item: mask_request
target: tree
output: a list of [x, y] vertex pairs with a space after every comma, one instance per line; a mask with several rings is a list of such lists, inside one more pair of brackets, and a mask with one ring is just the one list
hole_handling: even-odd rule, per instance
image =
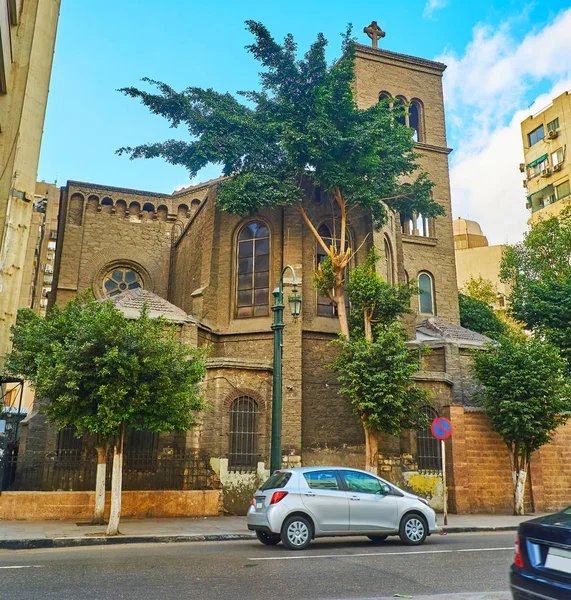
[[493, 307], [497, 300], [498, 296], [498, 292], [491, 280], [483, 278], [481, 275], [475, 278], [472, 275], [469, 280], [464, 284], [462, 291], [465, 295], [483, 302], [490, 307]]
[[506, 331], [506, 323], [497, 316], [493, 308], [483, 301], [461, 293], [459, 293], [460, 322], [461, 326], [494, 339]]
[[[151, 93], [132, 87], [120, 89], [127, 96], [139, 99], [153, 113], [165, 117], [173, 127], [186, 126], [193, 141], [171, 140], [118, 149], [118, 153], [128, 153], [131, 159], [161, 157], [172, 164], [186, 166], [192, 179], [207, 164], [219, 164], [226, 179], [219, 184], [216, 202], [222, 209], [237, 214], [251, 214], [264, 207], [296, 206], [330, 260], [333, 282], [327, 294], [336, 305], [342, 334], [349, 337], [349, 329], [345, 300], [346, 268], [355, 250], [348, 245], [347, 222], [349, 216], [357, 207], [370, 216], [377, 227], [384, 223], [390, 210], [432, 217], [444, 214], [444, 209], [430, 197], [432, 185], [425, 173], [419, 173], [411, 130], [399, 123], [408, 108], [386, 100], [366, 109], [358, 109], [353, 93], [355, 52], [350, 26], [344, 37], [342, 58], [329, 66], [325, 58], [326, 39], [320, 33], [301, 61], [296, 58], [297, 46], [290, 34], [280, 46], [261, 23], [246, 21], [247, 27], [255, 39], [247, 48], [262, 66], [261, 91], [238, 92], [244, 103], [230, 94], [194, 87], [178, 92], [166, 84], [148, 79], [143, 80], [158, 89], [159, 93]], [[302, 205], [308, 189], [321, 189], [335, 208], [333, 220], [335, 243], [327, 245]]]
[[566, 366], [557, 349], [539, 338], [530, 336], [518, 331], [512, 330], [507, 334], [500, 336], [497, 342], [488, 344], [487, 351], [476, 353], [474, 359], [474, 374], [483, 386], [482, 404], [492, 423], [493, 428], [503, 439], [507, 446], [511, 464], [514, 500], [514, 514], [524, 515], [524, 491], [530, 457], [533, 452], [549, 441], [557, 427], [565, 422], [571, 409], [571, 396], [566, 377]]
[[512, 289], [509, 299], [509, 314], [517, 320], [522, 322], [526, 329], [545, 339], [557, 347], [571, 371], [571, 211], [568, 207], [559, 216], [537, 222], [526, 234], [523, 242], [506, 247], [501, 266], [501, 274], [502, 280], [509, 283]]
[[30, 380], [48, 418], [58, 427], [74, 426], [78, 435], [95, 434], [98, 440], [98, 462], [96, 492], [97, 503], [94, 519], [102, 521], [105, 493], [105, 462], [108, 445], [112, 442], [113, 452], [111, 512], [106, 535], [117, 535], [121, 505], [123, 449], [126, 429], [150, 429], [157, 432], [190, 429], [196, 424], [196, 414], [205, 407], [198, 387], [205, 374], [206, 351], [187, 346], [179, 341], [176, 329], [163, 318], [151, 319], [144, 308], [139, 319], [129, 320], [109, 302], [98, 302], [86, 293], [67, 303], [63, 309], [54, 306], [44, 320], [28, 309], [19, 310], [17, 321], [12, 331], [13, 349], [6, 362], [6, 370]]
[[403, 429], [419, 428], [426, 425], [425, 418], [419, 408], [427, 402], [428, 394], [412, 382], [411, 377], [421, 369], [419, 353], [411, 352], [406, 344], [407, 336], [406, 331], [398, 319], [410, 310], [410, 298], [419, 291], [412, 281], [409, 285], [394, 286], [385, 282], [375, 269], [375, 264], [378, 259], [377, 251], [373, 247], [364, 266], [355, 268], [351, 273], [348, 289], [348, 294], [351, 301], [351, 338], [341, 336], [335, 343], [340, 347], [340, 352], [330, 367], [337, 373], [340, 386], [339, 393], [347, 396], [364, 427], [366, 446], [366, 469], [370, 472], [377, 474], [379, 434], [399, 435]]

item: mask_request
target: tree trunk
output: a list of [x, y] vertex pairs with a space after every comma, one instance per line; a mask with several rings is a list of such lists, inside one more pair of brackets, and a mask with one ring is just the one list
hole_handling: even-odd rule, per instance
[[120, 433], [114, 444], [111, 491], [111, 503], [110, 516], [106, 534], [108, 536], [119, 535], [119, 525], [121, 510], [122, 476], [124, 436], [124, 424], [122, 423], [120, 427]]
[[378, 444], [379, 432], [373, 428], [364, 427], [365, 434], [366, 450], [366, 459], [365, 470], [377, 476], [378, 468]]
[[524, 505], [525, 489], [525, 485], [527, 477], [527, 470], [522, 470], [518, 471], [513, 471], [512, 474], [514, 490], [514, 515], [524, 515], [525, 513]]
[[341, 334], [348, 339], [350, 338], [348, 322], [347, 309], [345, 302], [344, 290], [342, 286], [338, 286], [338, 292], [336, 296], [337, 302], [337, 307], [338, 317], [340, 328]]
[[105, 496], [106, 462], [109, 445], [109, 442], [107, 442], [96, 446], [97, 456], [96, 486], [94, 516], [93, 514], [92, 524], [96, 525], [100, 525], [104, 523]]

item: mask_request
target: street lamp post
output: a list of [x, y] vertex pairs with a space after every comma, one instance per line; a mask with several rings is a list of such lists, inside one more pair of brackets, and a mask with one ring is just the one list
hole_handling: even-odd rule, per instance
[[296, 276], [293, 268], [288, 265], [283, 268], [280, 278], [278, 287], [273, 290], [274, 303], [272, 307], [274, 318], [271, 328], [274, 332], [273, 382], [272, 387], [272, 421], [271, 440], [270, 473], [280, 469], [281, 465], [282, 406], [282, 360], [283, 330], [285, 326], [283, 319], [284, 304], [283, 293], [283, 278], [286, 271], [291, 270], [293, 281], [292, 293], [288, 298], [292, 315], [295, 319], [299, 316], [301, 308], [301, 297], [298, 293]]

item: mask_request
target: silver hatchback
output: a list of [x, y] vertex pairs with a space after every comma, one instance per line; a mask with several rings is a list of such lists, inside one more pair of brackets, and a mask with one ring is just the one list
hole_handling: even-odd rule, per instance
[[315, 537], [365, 535], [375, 543], [380, 543], [391, 535], [398, 535], [406, 545], [421, 545], [428, 535], [439, 531], [436, 521], [436, 514], [425, 499], [406, 492], [378, 477], [364, 471], [342, 467], [305, 467], [278, 470], [255, 492], [247, 517], [248, 529], [255, 531], [259, 540], [266, 545], [277, 545], [280, 541], [290, 550], [304, 550]]

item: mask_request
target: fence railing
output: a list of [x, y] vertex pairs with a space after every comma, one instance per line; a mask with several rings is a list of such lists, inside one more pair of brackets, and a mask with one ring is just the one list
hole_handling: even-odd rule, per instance
[[[21, 455], [6, 455], [0, 460], [4, 461], [3, 477], [0, 486], [1, 491], [95, 491], [97, 463], [95, 452], [76, 451], [49, 452], [27, 452]], [[216, 475], [210, 466], [209, 459], [193, 451], [167, 449], [161, 452], [125, 454], [123, 468], [123, 490], [197, 490], [214, 489], [216, 485]], [[111, 480], [112, 454], [107, 457], [106, 488], [110, 488]]]

